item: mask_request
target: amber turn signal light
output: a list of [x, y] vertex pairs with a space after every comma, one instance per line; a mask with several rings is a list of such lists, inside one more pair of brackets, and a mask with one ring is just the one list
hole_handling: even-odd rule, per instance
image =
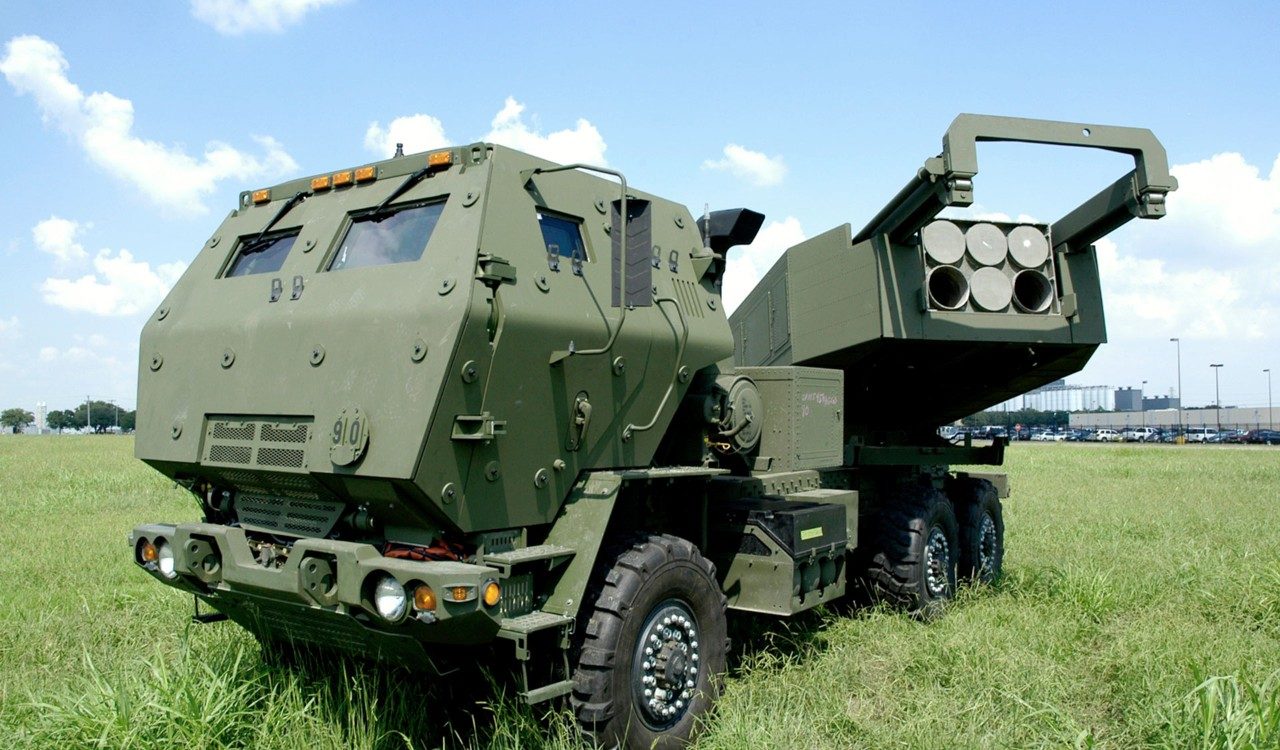
[[493, 607], [499, 602], [501, 594], [500, 588], [498, 583], [494, 581], [487, 582], [483, 589], [482, 600], [486, 606]]
[[263, 189], [252, 192], [252, 199], [255, 204], [262, 204], [270, 201], [271, 195], [271, 191], [268, 189]]
[[436, 609], [437, 602], [435, 593], [427, 584], [421, 584], [414, 589], [413, 600], [414, 608], [418, 610], [431, 611]]
[[151, 563], [158, 561], [158, 551], [155, 545], [149, 540], [144, 540], [140, 546], [139, 552], [141, 560], [145, 563]]
[[427, 161], [428, 166], [432, 167], [447, 166], [451, 164], [453, 155], [451, 151], [446, 150], [444, 151], [439, 151], [428, 154]]

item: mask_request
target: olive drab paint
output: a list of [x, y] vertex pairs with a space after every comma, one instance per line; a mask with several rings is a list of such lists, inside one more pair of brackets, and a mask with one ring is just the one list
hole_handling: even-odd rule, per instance
[[[677, 632], [700, 633], [686, 614], [727, 608], [787, 616], [837, 599], [881, 557], [903, 574], [896, 600], [922, 612], [978, 554], [961, 547], [956, 528], [985, 545], [982, 559], [999, 563], [1003, 530], [998, 498], [1009, 495], [1004, 475], [950, 471], [949, 465], [1000, 464], [1005, 443], [953, 445], [936, 435], [940, 425], [1081, 369], [1106, 335], [1094, 242], [1132, 218], [1160, 218], [1175, 183], [1160, 144], [1148, 130], [961, 114], [947, 131], [942, 148], [861, 231], [843, 224], [788, 249], [730, 318], [722, 305], [721, 283], [730, 249], [752, 242], [765, 217], [746, 208], [709, 212], [696, 219], [686, 207], [630, 187], [622, 172], [588, 165], [560, 165], [501, 146], [479, 143], [357, 165], [245, 192], [146, 324], [141, 334], [136, 455], [192, 493], [204, 513], [200, 523], [138, 525], [130, 536], [136, 563], [158, 580], [194, 595], [200, 623], [230, 618], [266, 642], [301, 642], [410, 666], [429, 667], [445, 645], [510, 641], [526, 701], [570, 695], [580, 720], [626, 745], [690, 737], [695, 669]], [[938, 218], [943, 208], [972, 206], [979, 141], [1017, 141], [1103, 149], [1132, 156], [1136, 168], [1050, 224]], [[620, 615], [603, 579], [643, 588], [645, 571], [625, 567], [629, 548], [666, 567], [677, 554], [703, 572], [654, 611]], [[591, 631], [591, 642], [620, 656], [584, 665], [574, 645], [588, 623], [621, 617], [626, 628]], [[891, 522], [929, 529], [926, 549], [893, 559]], [[628, 628], [650, 635], [664, 659], [642, 658], [644, 644], [599, 641]], [[630, 701], [598, 685], [631, 684], [646, 730], [626, 730]], [[524, 667], [537, 658], [560, 668], [540, 681]], [[678, 612], [675, 630], [632, 620]], [[596, 679], [605, 668], [639, 670], [622, 682]]]

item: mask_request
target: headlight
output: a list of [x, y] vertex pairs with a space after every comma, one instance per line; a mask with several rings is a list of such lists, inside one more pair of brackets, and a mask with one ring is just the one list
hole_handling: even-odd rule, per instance
[[158, 567], [163, 576], [169, 579], [174, 579], [177, 577], [175, 561], [173, 550], [170, 544], [166, 541], [162, 541], [157, 547], [157, 561]]
[[387, 575], [381, 578], [375, 586], [373, 598], [378, 614], [385, 619], [393, 622], [398, 620], [405, 614], [407, 607], [407, 597], [403, 586], [393, 576]]

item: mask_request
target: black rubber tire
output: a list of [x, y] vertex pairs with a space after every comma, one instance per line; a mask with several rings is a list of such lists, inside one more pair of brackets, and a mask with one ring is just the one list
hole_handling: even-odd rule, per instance
[[[714, 568], [689, 541], [669, 535], [643, 535], [614, 558], [601, 583], [583, 635], [575, 669], [571, 705], [584, 730], [604, 747], [643, 748], [673, 748], [686, 746], [700, 728], [701, 718], [712, 708], [719, 691], [719, 680], [725, 669], [727, 645], [726, 600], [717, 581]], [[673, 599], [685, 605], [697, 623], [700, 658], [694, 693], [680, 718], [669, 726], [656, 727], [646, 722], [635, 680], [634, 666], [640, 639], [648, 617]]]
[[[1001, 502], [996, 488], [990, 481], [981, 479], [960, 480], [949, 490], [956, 507], [959, 520], [958, 574], [961, 580], [975, 583], [992, 584], [1002, 575], [1004, 550], [1004, 526]], [[984, 538], [984, 522], [989, 518], [992, 523], [995, 538]], [[984, 546], [987, 563], [984, 567]]]
[[[872, 600], [889, 603], [924, 619], [931, 619], [941, 614], [946, 602], [954, 596], [956, 580], [958, 525], [952, 503], [930, 484], [921, 483], [904, 486], [894, 499], [878, 510], [871, 520], [871, 526], [862, 537], [867, 549], [861, 557], [864, 575]], [[945, 584], [940, 591], [931, 591], [928, 583], [926, 546], [935, 529], [939, 531], [946, 543], [946, 553], [941, 563], [945, 573]]]

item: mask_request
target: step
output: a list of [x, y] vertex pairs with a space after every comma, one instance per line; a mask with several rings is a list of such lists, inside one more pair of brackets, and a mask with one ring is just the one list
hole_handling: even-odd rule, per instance
[[575, 549], [558, 545], [543, 544], [530, 546], [510, 551], [490, 554], [485, 554], [482, 559], [483, 564], [501, 569], [504, 574], [509, 574], [511, 569], [518, 565], [545, 560], [554, 560], [571, 557], [575, 554]]
[[567, 626], [573, 622], [573, 618], [562, 615], [546, 612], [538, 611], [515, 617], [503, 618], [498, 636], [513, 639], [519, 636], [525, 636], [531, 633], [543, 630]]

